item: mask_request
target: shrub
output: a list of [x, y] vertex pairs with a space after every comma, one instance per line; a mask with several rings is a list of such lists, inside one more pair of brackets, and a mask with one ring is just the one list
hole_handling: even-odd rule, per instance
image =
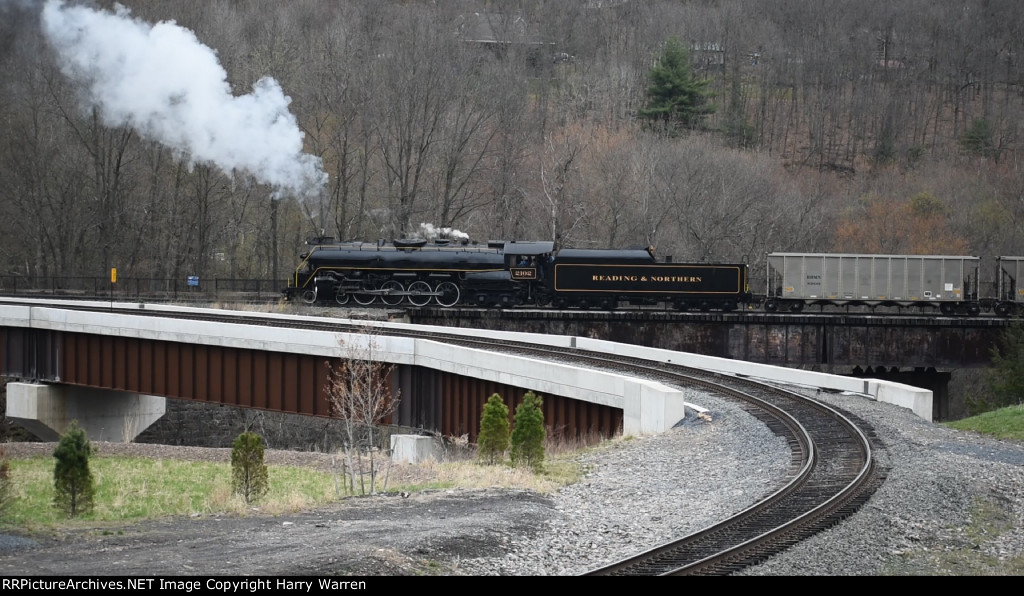
[[53, 455], [56, 460], [54, 471], [54, 505], [71, 517], [91, 511], [95, 492], [94, 481], [89, 468], [89, 459], [93, 452], [91, 442], [87, 439], [85, 431], [79, 427], [77, 421], [73, 421], [66, 433], [61, 437]]
[[517, 407], [511, 439], [510, 457], [514, 465], [526, 464], [535, 470], [540, 470], [543, 464], [544, 456], [544, 443], [546, 434], [543, 415], [541, 398], [532, 392], [525, 393], [523, 402]]
[[504, 454], [509, 444], [509, 410], [500, 396], [494, 393], [485, 404], [482, 412], [480, 430], [477, 441], [479, 458], [489, 464], [496, 463], [504, 458]]
[[233, 483], [233, 492], [243, 497], [247, 504], [251, 504], [267, 493], [269, 488], [268, 471], [264, 461], [265, 449], [262, 438], [259, 434], [251, 432], [244, 432], [237, 437], [233, 444], [231, 459]]
[[1024, 403], [1024, 328], [1020, 321], [1013, 321], [1001, 335], [997, 345], [991, 348], [992, 366], [985, 371], [985, 386], [988, 395], [976, 395], [967, 399], [969, 413], [975, 415], [1002, 407]]

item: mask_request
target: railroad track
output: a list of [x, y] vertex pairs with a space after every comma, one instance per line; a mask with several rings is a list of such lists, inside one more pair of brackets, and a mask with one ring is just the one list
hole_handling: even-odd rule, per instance
[[[724, 575], [758, 563], [823, 530], [833, 526], [857, 511], [883, 483], [886, 473], [876, 465], [872, 430], [862, 421], [798, 393], [751, 380], [674, 365], [629, 358], [597, 355], [573, 349], [527, 346], [513, 342], [478, 341], [455, 335], [442, 340], [477, 345], [483, 349], [516, 352], [526, 356], [564, 359], [570, 363], [620, 372], [682, 387], [694, 387], [736, 400], [752, 415], [763, 421], [773, 432], [786, 438], [793, 456], [788, 475], [780, 488], [749, 508], [713, 526], [604, 567], [590, 571], [588, 575]], [[435, 334], [423, 334], [425, 338], [438, 340]]]
[[[875, 463], [873, 433], [862, 421], [796, 392], [747, 379], [646, 360], [588, 352], [577, 349], [536, 346], [519, 342], [477, 339], [461, 335], [378, 328], [374, 334], [421, 338], [614, 371], [682, 387], [696, 387], [737, 401], [743, 408], [789, 442], [792, 458], [788, 473], [775, 491], [739, 513], [708, 528], [590, 572], [585, 575], [724, 575], [760, 562], [798, 542], [832, 526], [854, 513], [880, 487], [886, 472]], [[253, 316], [232, 316], [215, 313], [172, 313], [150, 310], [101, 308], [102, 312], [260, 325], [296, 327], [337, 332], [365, 332], [363, 325], [333, 321], [284, 320]]]

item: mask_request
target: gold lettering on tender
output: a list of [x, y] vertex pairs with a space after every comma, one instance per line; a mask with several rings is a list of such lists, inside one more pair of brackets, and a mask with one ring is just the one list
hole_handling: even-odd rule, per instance
[[656, 275], [648, 276], [626, 275], [605, 275], [595, 274], [590, 278], [594, 282], [642, 282], [671, 283], [702, 283], [703, 279], [701, 276], [670, 276]]
[[698, 276], [652, 276], [650, 281], [673, 283], [700, 283], [703, 279]]
[[592, 275], [592, 281], [599, 282], [617, 282], [622, 281], [633, 282], [637, 282], [637, 276], [625, 275]]

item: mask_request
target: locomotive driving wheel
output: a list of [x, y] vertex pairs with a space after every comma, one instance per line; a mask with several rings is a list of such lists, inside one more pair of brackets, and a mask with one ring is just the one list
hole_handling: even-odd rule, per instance
[[421, 281], [415, 281], [410, 283], [407, 289], [409, 293], [408, 298], [409, 303], [414, 306], [421, 307], [428, 305], [432, 297], [432, 291], [430, 286], [427, 282]]
[[393, 280], [385, 281], [381, 286], [382, 293], [380, 296], [381, 301], [386, 305], [393, 306], [400, 304], [405, 296], [401, 294], [405, 289], [400, 282]]
[[435, 290], [439, 293], [435, 298], [438, 304], [443, 307], [451, 307], [458, 303], [460, 296], [460, 291], [457, 285], [451, 282], [440, 282]]
[[376, 300], [377, 296], [375, 294], [367, 293], [373, 291], [373, 285], [369, 283], [364, 283], [361, 289], [352, 294], [352, 299], [358, 304], [365, 306], [372, 304]]

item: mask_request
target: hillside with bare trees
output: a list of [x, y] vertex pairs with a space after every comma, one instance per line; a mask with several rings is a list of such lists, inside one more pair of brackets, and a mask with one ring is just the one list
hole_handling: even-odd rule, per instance
[[[828, 251], [963, 254], [1024, 254], [1024, 183], [1018, 158], [1024, 95], [1024, 8], [1013, 0], [862, 2], [781, 0], [776, 2], [716, 1], [343, 1], [134, 0], [91, 3], [22, 0], [0, 2], [0, 276], [102, 276], [112, 266], [124, 276], [162, 278], [207, 277], [284, 279], [304, 241], [313, 235], [366, 240], [413, 236], [423, 223], [465, 231], [474, 239], [545, 239], [576, 247], [650, 246], [679, 260], [759, 262], [767, 251]], [[650, 72], [670, 37], [684, 41], [696, 76], [705, 82], [715, 109], [683, 134], [663, 134], [642, 125], [636, 114], [645, 104]]]

